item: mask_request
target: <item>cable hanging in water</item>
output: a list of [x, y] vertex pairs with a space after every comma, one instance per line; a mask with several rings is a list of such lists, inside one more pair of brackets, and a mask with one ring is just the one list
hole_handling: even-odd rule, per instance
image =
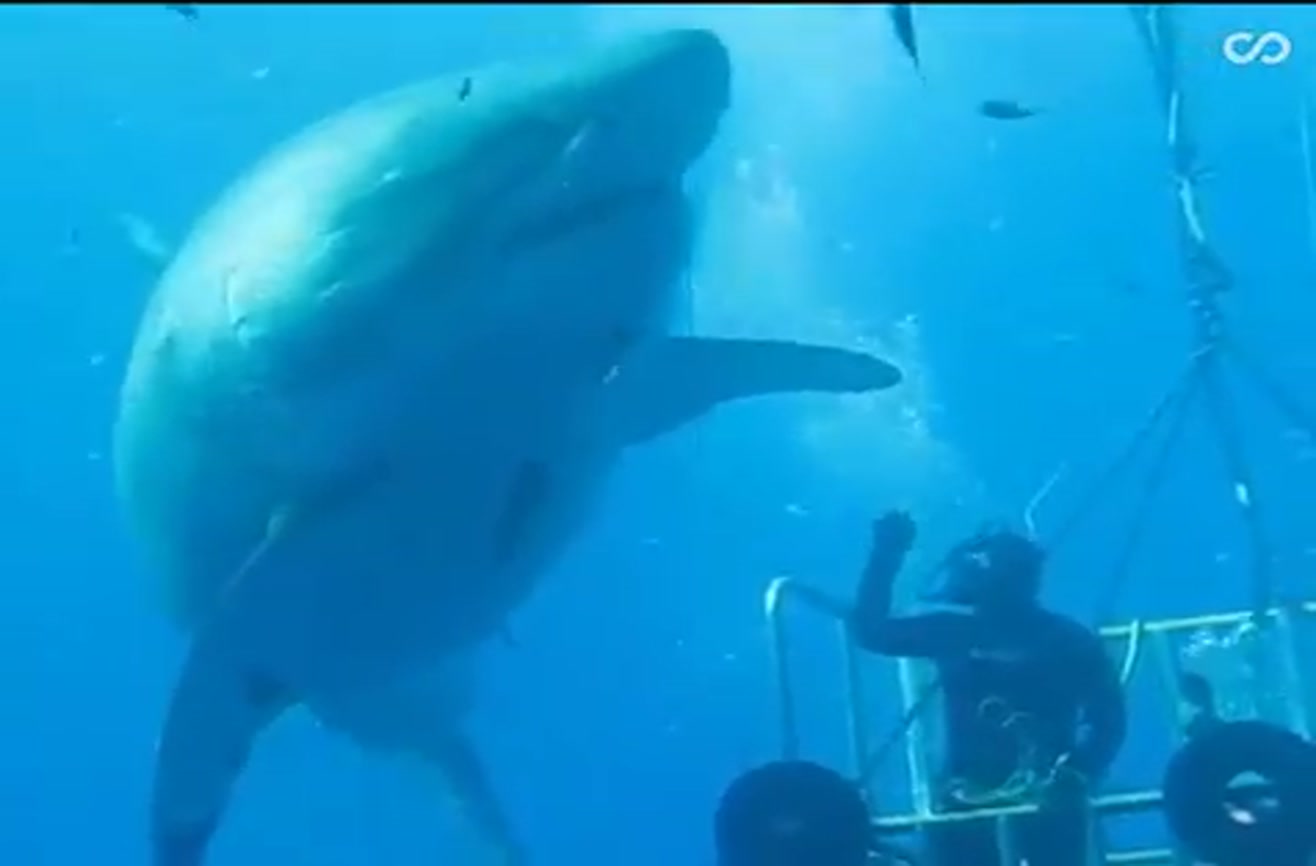
[[[1126, 446], [1081, 497], [1072, 514], [1060, 523], [1048, 542], [1054, 549], [1090, 513], [1110, 484], [1126, 471], [1163, 425], [1166, 435], [1145, 477], [1134, 519], [1098, 609], [1099, 622], [1111, 618], [1151, 511], [1152, 499], [1162, 485], [1168, 461], [1184, 428], [1187, 414], [1200, 397], [1208, 425], [1224, 462], [1228, 490], [1244, 524], [1251, 556], [1249, 567], [1249, 603], [1255, 617], [1275, 606], [1278, 593], [1274, 573], [1274, 558], [1249, 461], [1243, 445], [1239, 417], [1223, 376], [1228, 361], [1293, 424], [1316, 440], [1316, 421], [1228, 331], [1220, 303], [1222, 295], [1233, 288], [1233, 275], [1210, 242], [1200, 185], [1205, 173], [1186, 118], [1185, 95], [1179, 84], [1180, 55], [1171, 18], [1183, 10], [1160, 4], [1129, 6], [1152, 67], [1157, 94], [1166, 124], [1166, 137], [1176, 209], [1176, 227], [1187, 287], [1187, 304], [1194, 321], [1195, 344], [1186, 368], [1139, 427]], [[1304, 114], [1304, 153], [1309, 132]], [[1309, 200], [1309, 211], [1316, 215], [1316, 204]], [[1311, 216], [1312, 231], [1316, 233], [1316, 216]]]
[[[1233, 400], [1221, 377], [1226, 359], [1295, 426], [1316, 441], [1316, 421], [1261, 363], [1240, 347], [1228, 331], [1219, 302], [1221, 295], [1233, 287], [1232, 274], [1209, 242], [1200, 186], [1205, 173], [1185, 119], [1184, 96], [1177, 83], [1178, 54], [1169, 17], [1178, 11], [1162, 5], [1137, 5], [1129, 7], [1151, 60], [1155, 82], [1167, 124], [1166, 142], [1171, 160], [1171, 178], [1177, 206], [1176, 221], [1187, 287], [1187, 305], [1195, 323], [1195, 342], [1182, 371], [1135, 430], [1125, 446], [1082, 493], [1076, 506], [1045, 541], [1053, 551], [1089, 516], [1112, 485], [1154, 441], [1159, 430], [1165, 431], [1151, 458], [1125, 540], [1118, 549], [1112, 573], [1097, 607], [1097, 623], [1111, 620], [1154, 503], [1195, 401], [1204, 401], [1207, 420], [1223, 456], [1231, 496], [1242, 517], [1251, 547], [1250, 604], [1254, 618], [1260, 618], [1277, 603], [1271, 547], [1254, 493], [1255, 485], [1242, 442]], [[892, 749], [924, 713], [941, 688], [939, 680], [925, 686], [887, 736], [860, 759], [859, 782], [868, 783]], [[1049, 478], [1024, 511], [1029, 531], [1035, 535], [1033, 514], [1061, 479], [1060, 472]], [[1140, 642], [1141, 626], [1135, 622], [1121, 669], [1121, 682], [1130, 678]], [[1313, 243], [1316, 250], [1316, 220], [1313, 216]]]

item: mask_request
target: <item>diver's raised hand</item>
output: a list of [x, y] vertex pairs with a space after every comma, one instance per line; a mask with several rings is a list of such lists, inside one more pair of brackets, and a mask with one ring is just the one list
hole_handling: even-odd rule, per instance
[[907, 512], [900, 510], [890, 510], [873, 521], [871, 542], [872, 550], [877, 551], [905, 553], [911, 547], [916, 536], [917, 528], [914, 520]]
[[865, 566], [860, 579], [850, 620], [852, 630], [859, 645], [877, 651], [883, 640], [881, 636], [889, 618], [893, 585], [916, 533], [915, 522], [906, 512], [892, 509], [872, 522], [870, 546]]

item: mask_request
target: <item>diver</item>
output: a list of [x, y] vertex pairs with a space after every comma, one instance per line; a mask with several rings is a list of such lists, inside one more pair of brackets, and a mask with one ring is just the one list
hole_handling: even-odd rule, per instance
[[[1122, 747], [1126, 732], [1126, 710], [1119, 675], [1099, 636], [1075, 621], [1040, 606], [1038, 599], [1045, 552], [1031, 540], [1004, 529], [988, 529], [956, 545], [944, 559], [942, 588], [928, 599], [948, 607], [917, 615], [891, 616], [892, 585], [917, 534], [914, 522], [905, 512], [892, 511], [874, 521], [870, 550], [849, 623], [854, 640], [863, 649], [889, 657], [928, 659], [936, 668], [944, 709], [944, 743], [935, 794], [937, 809], [948, 812], [1022, 803], [1038, 804], [1036, 812], [1010, 820], [1012, 844], [1029, 866], [1074, 866], [1088, 861], [1089, 847], [1088, 796]], [[996, 826], [992, 820], [963, 820], [931, 825], [924, 834], [931, 866], [989, 866], [1000, 863]]]

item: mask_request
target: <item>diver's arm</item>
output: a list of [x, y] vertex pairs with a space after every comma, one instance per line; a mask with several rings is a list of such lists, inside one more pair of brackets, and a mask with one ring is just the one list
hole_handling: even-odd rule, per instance
[[897, 543], [883, 543], [875, 539], [859, 583], [850, 623], [857, 637], [868, 628], [870, 624], [887, 621], [890, 617], [890, 611], [894, 582], [903, 564], [908, 549]]
[[972, 619], [967, 615], [948, 612], [942, 612], [900, 617], [877, 617], [870, 612], [865, 616], [857, 609], [850, 622], [851, 634], [857, 645], [873, 653], [900, 658], [945, 659], [968, 655], [977, 645]]
[[1092, 644], [1089, 681], [1092, 685], [1083, 707], [1084, 734], [1068, 764], [1091, 781], [1099, 780], [1107, 771], [1124, 743], [1127, 731], [1127, 714], [1125, 697], [1118, 670], [1096, 637], [1089, 636]]
[[893, 618], [890, 613], [893, 585], [912, 541], [912, 525], [908, 528], [891, 518], [885, 518], [874, 525], [874, 538], [848, 623], [851, 636], [860, 648], [879, 654], [900, 657], [941, 658], [967, 652], [973, 646], [973, 623], [971, 618], [960, 614], [938, 613]]

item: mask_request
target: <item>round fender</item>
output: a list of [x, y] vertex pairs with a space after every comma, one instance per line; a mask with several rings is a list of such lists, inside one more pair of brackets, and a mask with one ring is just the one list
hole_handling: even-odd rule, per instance
[[[1164, 809], [1169, 828], [1179, 842], [1198, 859], [1223, 866], [1258, 863], [1282, 866], [1303, 862], [1316, 848], [1316, 747], [1291, 731], [1259, 721], [1222, 722], [1194, 737], [1171, 758], [1164, 779]], [[1269, 784], [1272, 807], [1243, 814], [1229, 806], [1240, 798], [1231, 794], [1230, 783], [1244, 774], [1256, 775]]]
[[719, 866], [864, 866], [872, 843], [869, 811], [857, 786], [836, 772], [816, 764], [802, 761], [781, 761], [761, 766], [737, 778], [726, 790], [716, 811], [714, 833]]

